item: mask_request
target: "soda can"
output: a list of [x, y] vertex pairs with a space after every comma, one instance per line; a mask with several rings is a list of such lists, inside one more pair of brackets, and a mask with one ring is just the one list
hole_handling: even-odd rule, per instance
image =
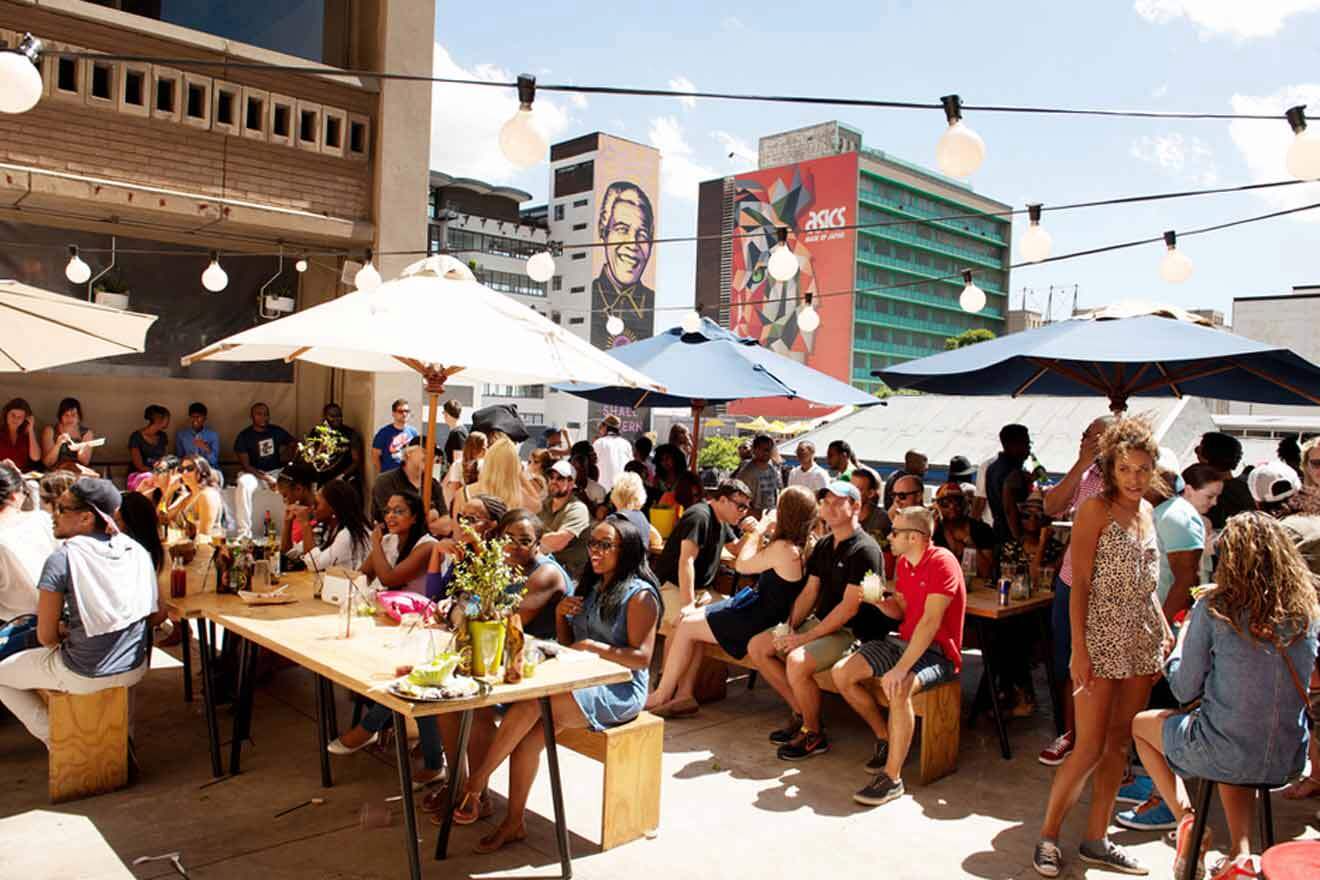
[[1012, 584], [1012, 579], [1003, 576], [998, 583], [998, 606], [1005, 607], [1009, 605], [1010, 592]]

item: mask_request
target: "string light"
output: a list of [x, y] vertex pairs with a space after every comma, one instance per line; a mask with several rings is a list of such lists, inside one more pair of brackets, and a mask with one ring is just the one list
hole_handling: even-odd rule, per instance
[[1183, 283], [1193, 274], [1193, 263], [1184, 253], [1177, 249], [1176, 243], [1177, 237], [1174, 230], [1164, 232], [1163, 237], [1167, 250], [1159, 266], [1160, 275], [1168, 283]]
[[780, 282], [786, 282], [792, 279], [797, 273], [799, 269], [798, 259], [787, 243], [789, 229], [783, 225], [777, 228], [778, 242], [772, 250], [768, 263], [768, 271], [773, 279]]
[[549, 251], [541, 251], [529, 257], [526, 262], [527, 275], [534, 281], [540, 283], [548, 282], [554, 275], [556, 267], [553, 257]]
[[1029, 224], [1019, 243], [1019, 252], [1022, 258], [1028, 262], [1035, 263], [1046, 259], [1050, 254], [1052, 247], [1052, 236], [1040, 226], [1042, 205], [1038, 203], [1028, 204]]
[[980, 167], [985, 157], [985, 144], [981, 137], [962, 121], [962, 103], [959, 95], [947, 95], [940, 99], [949, 125], [936, 144], [937, 163], [942, 172], [951, 177], [961, 178], [968, 177]]
[[799, 309], [797, 317], [797, 326], [803, 333], [811, 333], [819, 328], [821, 321], [818, 313], [812, 304], [813, 294], [809, 292], [805, 294], [805, 304]]
[[202, 274], [201, 279], [204, 288], [213, 293], [222, 292], [228, 285], [228, 275], [219, 264], [218, 251], [212, 250], [210, 254], [210, 263]]
[[1294, 138], [1287, 151], [1286, 163], [1289, 173], [1300, 180], [1311, 180], [1320, 179], [1320, 135], [1314, 130], [1308, 128], [1304, 111], [1306, 105], [1298, 105], [1287, 110], [1285, 116], [1294, 133]]
[[625, 328], [624, 323], [617, 315], [609, 314], [605, 325], [607, 333], [613, 336], [617, 336], [623, 333]]
[[91, 276], [91, 270], [88, 264], [80, 258], [77, 246], [68, 245], [69, 260], [65, 269], [66, 278], [72, 283], [78, 285], [87, 283]]
[[681, 323], [681, 327], [684, 333], [690, 334], [699, 332], [702, 327], [702, 317], [698, 311], [693, 310], [686, 313], [682, 319]]
[[360, 291], [369, 291], [381, 285], [382, 279], [373, 262], [373, 252], [372, 248], [366, 248], [365, 262], [355, 275], [354, 280], [355, 288]]
[[0, 50], [0, 112], [15, 114], [27, 112], [37, 105], [42, 95], [43, 85], [39, 68], [39, 60], [42, 44], [30, 34], [25, 34], [16, 48]]
[[303, 273], [307, 271], [309, 265], [306, 257], [302, 255], [295, 263], [295, 270], [299, 273]]
[[964, 282], [964, 287], [959, 298], [960, 307], [971, 314], [979, 313], [985, 307], [987, 300], [985, 292], [973, 282], [973, 276], [971, 270], [964, 270], [962, 274]]
[[546, 154], [549, 145], [533, 124], [533, 105], [536, 87], [535, 77], [528, 74], [520, 74], [517, 79], [519, 109], [502, 127], [499, 134], [499, 145], [506, 158], [518, 168], [530, 167], [541, 161]]

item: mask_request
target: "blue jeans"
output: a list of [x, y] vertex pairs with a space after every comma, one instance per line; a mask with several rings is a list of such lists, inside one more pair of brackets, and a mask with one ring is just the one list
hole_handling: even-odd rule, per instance
[[1070, 664], [1072, 643], [1069, 612], [1071, 587], [1063, 582], [1057, 573], [1052, 585], [1054, 594], [1051, 610], [1051, 622], [1055, 675], [1058, 682], [1067, 682], [1070, 678]]
[[[438, 771], [443, 766], [443, 747], [436, 717], [427, 717], [416, 718], [419, 734], [419, 739], [424, 765], [429, 770]], [[374, 703], [362, 718], [361, 727], [373, 733], [377, 733], [393, 725], [393, 711], [384, 706]]]

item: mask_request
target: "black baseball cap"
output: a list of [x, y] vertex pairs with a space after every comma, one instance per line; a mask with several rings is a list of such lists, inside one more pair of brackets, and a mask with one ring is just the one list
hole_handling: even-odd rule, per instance
[[77, 480], [70, 486], [69, 491], [82, 503], [96, 512], [110, 529], [116, 528], [114, 517], [120, 506], [122, 496], [118, 489], [108, 480], [96, 478], [84, 477]]

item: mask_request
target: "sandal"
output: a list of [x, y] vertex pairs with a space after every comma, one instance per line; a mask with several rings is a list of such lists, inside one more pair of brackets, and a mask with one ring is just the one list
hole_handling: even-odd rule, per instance
[[454, 810], [452, 815], [454, 825], [472, 825], [480, 819], [480, 794], [465, 791], [458, 805]]
[[[439, 789], [424, 796], [421, 806], [424, 811], [431, 814], [431, 823], [438, 826], [443, 824], [444, 813], [449, 803], [449, 794], [448, 783], [444, 783]], [[479, 799], [477, 816], [467, 821], [460, 818], [463, 809], [473, 795], [469, 792], [455, 809], [454, 816], [454, 824], [471, 824], [479, 819], [491, 818], [494, 814], [494, 805], [489, 792], [485, 792]]]
[[1282, 798], [1290, 800], [1301, 800], [1313, 798], [1320, 796], [1320, 781], [1313, 776], [1308, 776], [1288, 786], [1282, 793]]
[[495, 852], [505, 846], [525, 840], [527, 836], [525, 826], [521, 825], [516, 829], [505, 836], [503, 826], [497, 828], [495, 832], [485, 837], [481, 838], [474, 848], [475, 852], [479, 854], [487, 854]]

